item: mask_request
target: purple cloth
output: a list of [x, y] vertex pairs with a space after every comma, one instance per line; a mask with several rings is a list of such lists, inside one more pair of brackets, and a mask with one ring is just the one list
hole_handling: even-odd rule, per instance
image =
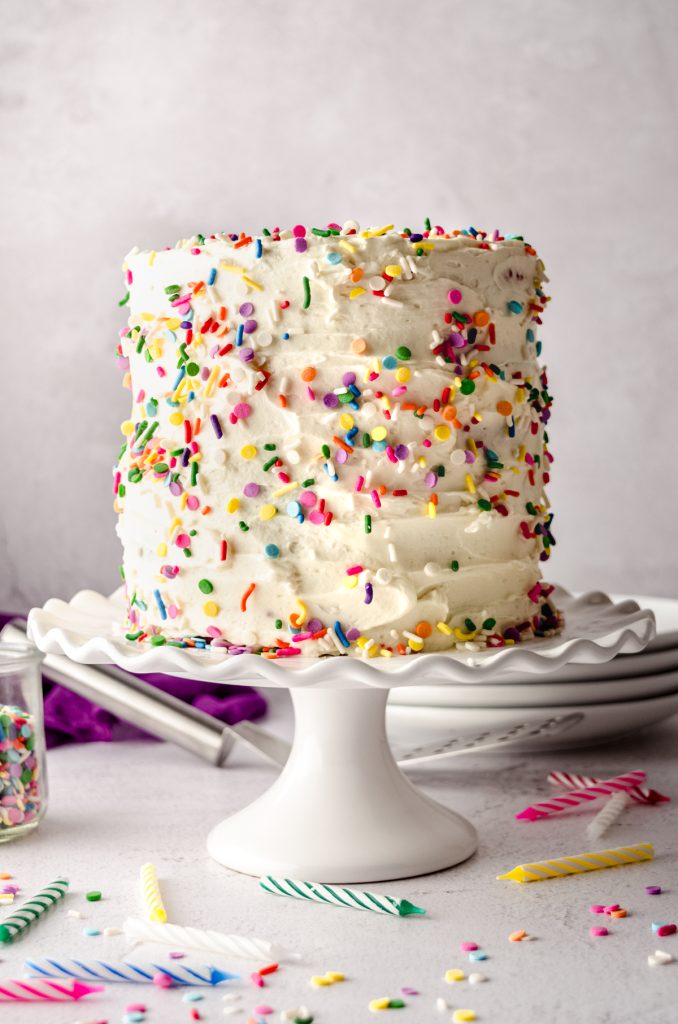
[[[64, 687], [50, 680], [48, 672], [43, 672], [44, 711], [47, 746], [52, 747], [71, 742], [106, 742], [118, 739], [148, 736], [142, 730], [123, 722], [114, 715]], [[254, 719], [262, 716], [268, 708], [265, 699], [252, 687], [202, 682], [154, 673], [137, 675], [145, 682], [188, 703], [223, 722], [233, 725], [244, 719]], [[7, 622], [20, 616], [0, 612], [0, 632]]]

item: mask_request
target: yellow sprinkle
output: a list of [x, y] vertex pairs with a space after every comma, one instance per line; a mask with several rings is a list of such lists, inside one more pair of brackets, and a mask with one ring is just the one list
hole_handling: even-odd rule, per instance
[[169, 537], [171, 538], [175, 530], [181, 526], [181, 521], [176, 517], [171, 523], [169, 527]]
[[340, 240], [338, 244], [339, 247], [346, 251], [350, 253], [355, 253], [357, 248], [344, 240]]
[[471, 437], [469, 437], [467, 443], [467, 448], [473, 452], [477, 457], [478, 451], [477, 446], [475, 440]]
[[402, 273], [402, 268], [396, 264], [392, 264], [385, 267], [385, 272], [392, 278], [400, 276]]
[[[301, 599], [296, 599], [296, 604], [299, 609], [299, 612], [296, 616], [296, 625], [300, 626], [304, 623], [306, 619], [308, 614], [307, 607]], [[293, 625], [295, 624], [293, 621]]]
[[154, 264], [156, 256], [157, 255], [155, 250], [154, 250], [150, 252], [148, 261], [148, 265], [151, 266]]
[[311, 984], [315, 987], [321, 987], [328, 986], [332, 984], [331, 980], [324, 976], [315, 975], [311, 977]]
[[242, 277], [243, 281], [251, 287], [255, 288], [257, 290], [263, 290], [263, 286], [259, 283], [250, 278], [245, 274], [243, 272]]
[[358, 575], [353, 575], [344, 577], [343, 584], [348, 589], [353, 589], [357, 586], [358, 582]]
[[390, 224], [380, 228], [372, 230], [364, 231], [361, 233], [362, 237], [367, 238], [374, 237], [378, 237], [383, 235], [389, 231], [394, 229], [394, 224]]
[[240, 454], [242, 458], [249, 460], [253, 459], [257, 454], [257, 450], [255, 446], [250, 444], [248, 444], [241, 447]]
[[420, 456], [418, 460], [417, 460], [419, 465], [423, 468], [427, 467], [427, 462], [424, 456]]
[[447, 623], [441, 621], [436, 624], [436, 628], [443, 634], [448, 636], [452, 634], [452, 630]]
[[209, 377], [205, 385], [204, 394], [205, 397], [210, 397], [212, 394], [220, 373], [220, 367], [216, 364], [210, 373]]
[[380, 655], [388, 658], [393, 657], [393, 652], [383, 647], [380, 651]]
[[259, 511], [259, 516], [261, 520], [266, 521], [271, 519], [277, 514], [277, 510], [275, 506], [267, 503], [262, 505]]
[[436, 518], [437, 512], [437, 508], [434, 502], [430, 501], [427, 504], [427, 513], [428, 517], [432, 518]]
[[165, 557], [167, 553], [167, 543], [161, 542], [156, 549], [156, 553], [158, 557]]
[[368, 638], [364, 636], [359, 636], [356, 641], [357, 646], [361, 649], [364, 649], [368, 641]]
[[368, 1007], [372, 1012], [377, 1011], [384, 1010], [389, 1008], [390, 1001], [390, 997], [382, 997], [384, 998], [374, 999], [369, 1002]]
[[519, 450], [518, 460], [522, 462], [523, 461], [525, 461], [526, 452], [526, 448], [525, 445], [520, 445]]
[[364, 288], [356, 287], [350, 290], [349, 299], [352, 300], [356, 298], [365, 293], [366, 290]]
[[465, 979], [465, 974], [463, 970], [459, 969], [448, 969], [445, 973], [444, 980], [449, 983], [461, 981]]
[[213, 601], [206, 601], [203, 606], [203, 611], [206, 616], [211, 617], [216, 617], [219, 612], [219, 606]]
[[229, 500], [226, 507], [228, 513], [234, 513], [240, 508], [240, 503], [238, 498], [234, 497]]
[[127, 420], [122, 423], [120, 428], [123, 435], [128, 436], [132, 435], [135, 430], [135, 425], [131, 420]]
[[419, 248], [426, 250], [432, 250], [434, 247], [434, 243], [419, 241], [412, 244]]
[[293, 490], [299, 486], [298, 482], [291, 482], [284, 485], [273, 492], [273, 497], [279, 497]]
[[342, 413], [339, 418], [339, 422], [342, 429], [349, 430], [354, 426], [354, 419], [350, 414], [346, 413]]
[[371, 438], [375, 441], [381, 441], [387, 438], [387, 429], [383, 426], [378, 426], [373, 428], [371, 432]]
[[180, 318], [176, 317], [172, 317], [167, 319], [165, 323], [166, 328], [172, 331], [176, 330], [180, 327], [181, 322]]
[[413, 651], [418, 652], [422, 650], [424, 646], [423, 642], [420, 640], [415, 640], [411, 638], [408, 638], [408, 645]]
[[181, 425], [184, 421], [184, 417], [182, 413], [178, 412], [174, 412], [169, 415], [169, 420], [171, 424], [177, 426]]
[[465, 477], [466, 486], [468, 490], [471, 494], [476, 494], [476, 489], [475, 484], [471, 475], [467, 473]]
[[237, 265], [231, 265], [221, 262], [220, 265], [220, 269], [226, 271], [239, 274], [241, 277], [244, 272], [243, 268]]
[[476, 636], [476, 632], [465, 632], [456, 626], [453, 631], [456, 639], [461, 642], [473, 641]]
[[201, 452], [197, 452], [190, 456], [190, 457], [188, 461], [191, 463], [195, 462], [199, 462], [202, 460], [203, 456]]
[[334, 971], [328, 971], [324, 976], [332, 982], [341, 982], [345, 980], [345, 976], [343, 973]]
[[405, 383], [409, 380], [411, 376], [411, 372], [409, 368], [404, 366], [398, 368], [395, 372], [395, 379], [400, 383]]
[[387, 395], [383, 395], [381, 400], [383, 405], [386, 410], [390, 410], [391, 406], [390, 400], [388, 396]]
[[434, 430], [434, 435], [435, 439], [441, 442], [448, 440], [450, 436], [451, 432], [449, 426], [441, 424], [436, 426]]
[[147, 322], [155, 320], [154, 314], [149, 312], [144, 312], [140, 314], [140, 319]]
[[453, 1012], [452, 1018], [453, 1024], [464, 1024], [464, 1022], [470, 1022], [476, 1020], [476, 1015], [474, 1011], [469, 1009], [458, 1009]]
[[180, 501], [181, 510], [183, 511], [185, 509], [188, 499], [188, 495], [186, 491], [183, 491]]

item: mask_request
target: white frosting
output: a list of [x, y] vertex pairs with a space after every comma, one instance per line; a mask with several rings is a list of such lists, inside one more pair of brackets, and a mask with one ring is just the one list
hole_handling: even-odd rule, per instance
[[[133, 252], [126, 259], [131, 319], [121, 343], [121, 358], [133, 396], [132, 416], [122, 431], [142, 439], [126, 447], [116, 471], [124, 492], [116, 497], [133, 636], [210, 637], [219, 644], [277, 648], [286, 642], [306, 654], [337, 653], [347, 631], [352, 648], [369, 655], [500, 641], [503, 629], [530, 622], [524, 636], [553, 626], [553, 614], [536, 624], [549, 588], [540, 591], [539, 558], [548, 554], [544, 409], [550, 403], [537, 359], [534, 320], [543, 305], [543, 265], [521, 239], [486, 241], [466, 235], [411, 238], [389, 231], [295, 238], [290, 231], [241, 244], [227, 236], [193, 239], [161, 253]], [[294, 642], [295, 632], [308, 621], [321, 637]], [[459, 327], [454, 314], [472, 319]]]

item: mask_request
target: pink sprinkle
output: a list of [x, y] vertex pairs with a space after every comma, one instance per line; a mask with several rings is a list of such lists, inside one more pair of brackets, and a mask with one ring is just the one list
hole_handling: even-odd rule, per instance
[[589, 907], [589, 912], [596, 914], [601, 914], [605, 912], [605, 906], [596, 904]]
[[264, 1004], [254, 1007], [253, 1013], [256, 1015], [266, 1016], [274, 1012], [273, 1007]]
[[195, 247], [190, 249], [191, 254], [196, 255], [200, 254], [201, 250], [197, 247]]
[[407, 392], [407, 386], [401, 385], [394, 388], [391, 393], [392, 396], [395, 397], [399, 396]]
[[465, 952], [476, 951], [479, 947], [475, 942], [469, 941], [465, 941], [460, 944], [460, 951]]
[[670, 935], [676, 933], [677, 929], [676, 924], [672, 923], [670, 924], [661, 925], [657, 930], [656, 934], [661, 937]]
[[198, 509], [200, 505], [199, 499], [194, 495], [189, 495], [187, 499], [187, 505], [190, 510], [194, 511]]
[[181, 959], [185, 957], [187, 955], [183, 952], [170, 952], [168, 956], [172, 959]]
[[607, 928], [603, 926], [594, 926], [589, 929], [591, 936], [596, 937], [600, 937], [609, 935]]
[[392, 463], [397, 463], [398, 461], [393, 448], [389, 445], [386, 449], [387, 456]]
[[456, 289], [451, 289], [448, 294], [448, 298], [449, 302], [453, 304], [457, 304], [461, 302], [462, 298], [462, 294], [460, 290]]
[[313, 524], [318, 525], [322, 524], [324, 521], [324, 513], [317, 509], [313, 509], [310, 513], [308, 518]]
[[371, 497], [376, 508], [381, 508], [381, 503], [379, 495], [376, 489], [371, 490]]
[[255, 972], [250, 975], [250, 980], [258, 987], [263, 988], [265, 983], [263, 977], [257, 972]]
[[173, 619], [177, 616], [178, 612], [178, 608], [172, 604], [167, 606], [167, 612], [170, 618]]
[[401, 993], [404, 995], [414, 996], [419, 994], [419, 990], [406, 986], [401, 988]]
[[606, 914], [609, 914], [614, 911], [621, 909], [620, 904], [611, 904], [613, 905], [608, 905], [603, 908], [603, 912]]
[[131, 1004], [126, 1007], [124, 1012], [127, 1013], [136, 1013], [134, 1012], [145, 1013], [146, 1011], [146, 1005], [139, 1003], [137, 1004]]
[[298, 224], [293, 227], [292, 232], [293, 236], [297, 238], [301, 237], [305, 237], [306, 233], [306, 228], [302, 225]]
[[156, 368], [158, 375], [162, 378], [166, 377], [166, 372], [164, 368], [163, 367], [158, 365]]
[[360, 565], [356, 565], [351, 567], [346, 570], [346, 574], [349, 576], [358, 575], [363, 571], [363, 567]]
[[355, 490], [356, 492], [360, 492], [363, 486], [364, 482], [364, 475], [363, 477], [362, 475], [357, 478], [355, 486]]
[[240, 402], [234, 406], [233, 413], [238, 419], [245, 419], [249, 417], [252, 411], [251, 407], [248, 403]]
[[217, 627], [213, 625], [209, 625], [206, 629], [208, 635], [214, 638], [218, 638], [222, 636], [222, 631]]
[[170, 988], [173, 984], [172, 978], [167, 974], [163, 972], [154, 973], [152, 980], [153, 984], [161, 988]]
[[175, 541], [176, 546], [180, 548], [186, 548], [190, 547], [191, 540], [188, 534], [184, 533], [179, 533], [176, 538]]
[[307, 385], [307, 394], [308, 398], [312, 401], [315, 401], [315, 393], [311, 387]]
[[300, 493], [299, 500], [304, 507], [313, 508], [317, 502], [317, 497], [315, 493], [309, 490], [305, 490]]

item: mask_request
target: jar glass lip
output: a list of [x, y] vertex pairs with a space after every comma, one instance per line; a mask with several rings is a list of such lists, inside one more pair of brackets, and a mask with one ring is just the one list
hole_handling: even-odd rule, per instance
[[25, 667], [38, 665], [44, 656], [35, 646], [27, 642], [7, 642], [0, 639], [0, 676], [6, 674], [13, 673]]

